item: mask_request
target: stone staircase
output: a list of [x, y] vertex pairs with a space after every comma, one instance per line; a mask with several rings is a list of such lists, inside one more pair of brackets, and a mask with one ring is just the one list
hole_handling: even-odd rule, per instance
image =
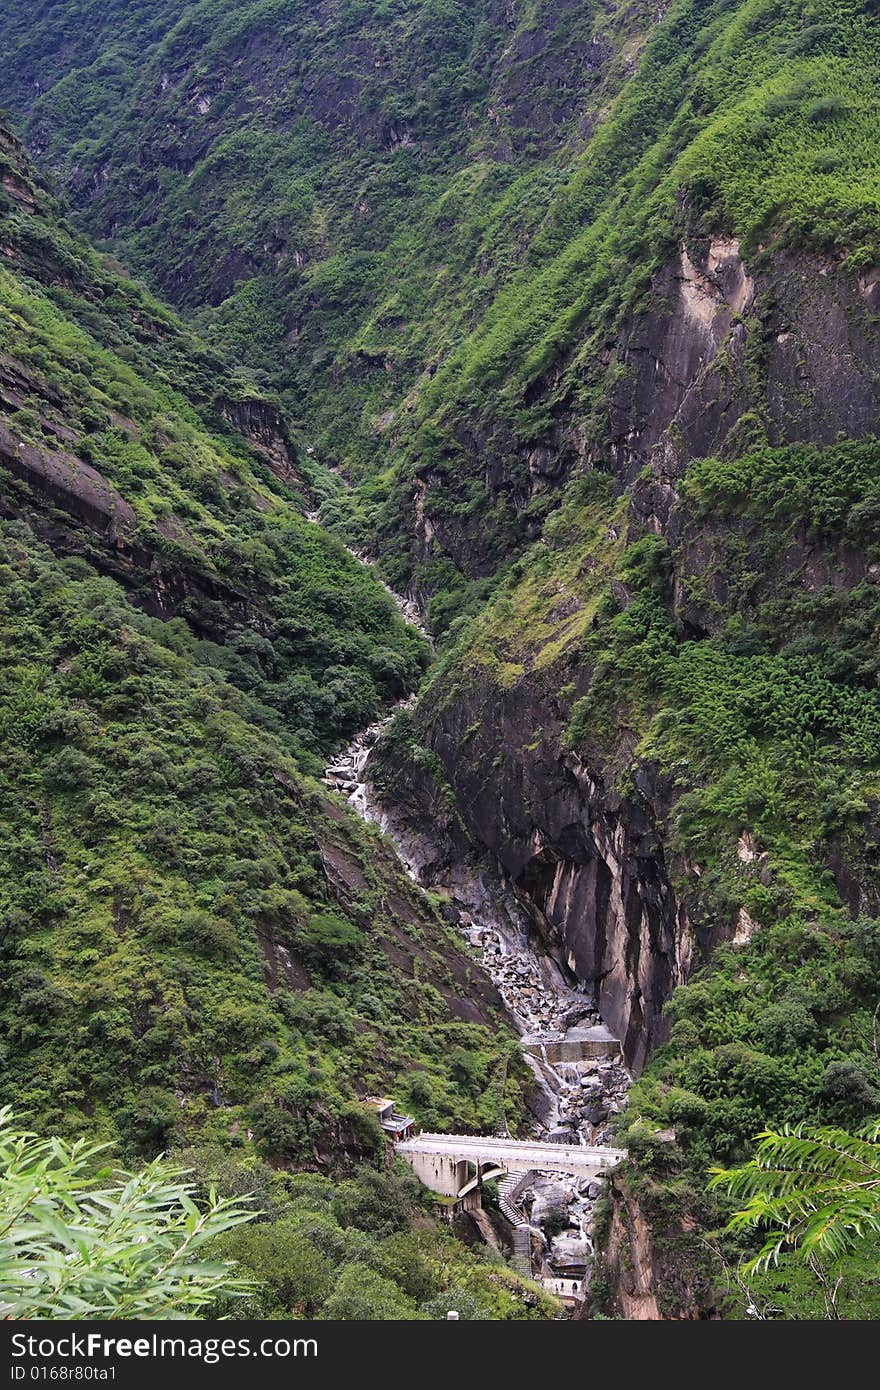
[[529, 1222], [523, 1209], [517, 1200], [521, 1192], [527, 1187], [534, 1176], [533, 1171], [525, 1174], [508, 1174], [498, 1181], [499, 1209], [511, 1228], [511, 1242], [512, 1252], [510, 1264], [519, 1273], [526, 1276], [531, 1276], [531, 1240]]

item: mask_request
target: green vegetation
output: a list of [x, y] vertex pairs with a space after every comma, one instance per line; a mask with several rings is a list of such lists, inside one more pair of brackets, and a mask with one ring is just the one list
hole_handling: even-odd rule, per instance
[[[249, 1168], [233, 1176], [227, 1168], [227, 1181], [264, 1183], [263, 1194], [271, 1218], [240, 1229], [221, 1240], [217, 1250], [259, 1281], [260, 1288], [248, 1305], [229, 1308], [233, 1316], [272, 1318], [313, 1317], [330, 1320], [406, 1320], [444, 1317], [452, 1307], [469, 1319], [544, 1319], [559, 1315], [559, 1305], [537, 1285], [508, 1269], [492, 1249], [464, 1246], [445, 1223], [430, 1217], [426, 1192], [402, 1162], [391, 1173], [362, 1168], [338, 1184], [318, 1175], [256, 1173]], [[202, 1165], [211, 1173], [210, 1156], [202, 1156]]]
[[[251, 380], [273, 386], [322, 459], [341, 466], [355, 487], [325, 499], [324, 520], [379, 552], [386, 572], [400, 589], [412, 579], [437, 597], [431, 619], [439, 629], [480, 600], [479, 582], [534, 533], [528, 453], [553, 441], [559, 409], [576, 418], [588, 453], [607, 460], [610, 400], [620, 364], [608, 365], [603, 346], [631, 315], [655, 307], [652, 276], [686, 237], [734, 233], [751, 259], [766, 245], [845, 257], [853, 271], [878, 259], [878, 160], [872, 92], [880, 63], [877, 14], [855, 0], [677, 0], [659, 24], [649, 3], [618, 7], [540, 3], [514, 7], [511, 31], [498, 24], [489, 5], [443, 0], [383, 0], [314, 19], [305, 2], [238, 6], [224, 0], [153, 6], [147, 19], [123, 5], [80, 0], [32, 17], [0, 15], [0, 34], [15, 74], [10, 94], [95, 235], [107, 236], [135, 269], [196, 315], [206, 338], [240, 357]], [[414, 559], [408, 536], [413, 484], [426, 486], [425, 501], [447, 555]]]
[[[11, 848], [0, 881], [10, 973], [1, 1007], [10, 1049], [1, 1089], [58, 1130], [120, 1137], [129, 1152], [181, 1144], [276, 1167], [270, 1217], [228, 1237], [231, 1251], [264, 1280], [264, 1309], [336, 1317], [433, 1315], [452, 1290], [475, 1315], [508, 1316], [521, 1296], [502, 1273], [450, 1254], [400, 1178], [359, 1171], [352, 1190], [289, 1169], [342, 1170], [378, 1158], [382, 1137], [355, 1097], [387, 1088], [429, 1126], [494, 1126], [500, 1076], [512, 1124], [522, 1115], [526, 1073], [456, 943], [381, 847], [315, 780], [335, 747], [421, 680], [430, 655], [371, 574], [303, 513], [318, 504], [324, 527], [376, 556], [393, 587], [418, 594], [441, 646], [416, 708], [397, 719], [386, 742], [385, 790], [418, 781], [437, 792], [431, 813], [465, 833], [469, 816], [446, 752], [482, 765], [490, 797], [515, 761], [579, 758], [602, 796], [651, 827], [645, 846], [695, 928], [694, 973], [668, 1006], [669, 1036], [637, 1083], [619, 1133], [633, 1153], [632, 1183], [677, 1274], [667, 1307], [718, 1281], [718, 1261], [754, 1257], [754, 1232], [729, 1230], [715, 1255], [681, 1227], [682, 1212], [703, 1232], [724, 1226], [730, 1207], [705, 1170], [744, 1161], [757, 1133], [796, 1124], [855, 1129], [880, 1111], [874, 1025], [880, 988], [876, 829], [880, 811], [880, 471], [875, 386], [866, 367], [856, 439], [834, 436], [835, 361], [813, 379], [794, 351], [771, 380], [768, 361], [786, 342], [814, 346], [837, 314], [847, 359], [872, 352], [880, 233], [876, 92], [880, 78], [880, 10], [875, 0], [673, 0], [673, 4], [512, 3], [503, 24], [490, 0], [356, 0], [317, 12], [308, 0], [68, 2], [30, 13], [0, 5], [9, 99], [73, 210], [107, 254], [89, 250], [6, 136], [0, 142], [0, 402], [2, 835]], [[733, 319], [701, 404], [738, 421], [711, 458], [690, 458], [678, 419], [649, 461], [651, 412], [685, 385], [662, 348], [683, 249], [696, 266], [710, 244], [739, 250], [757, 293]], [[760, 1276], [760, 1299], [790, 1317], [826, 1305], [793, 1255]], [[866, 1254], [846, 1251], [846, 1316], [878, 1302]], [[702, 366], [711, 272], [676, 330]], [[186, 326], [121, 271], [116, 255], [187, 314]], [[811, 318], [809, 284], [843, 289]], [[302, 1253], [301, 1284], [288, 1282], [289, 1241]], [[830, 407], [815, 429], [795, 396]], [[370, 1202], [401, 1220], [384, 1229]]]
[[753, 1160], [734, 1170], [716, 1170], [711, 1185], [724, 1188], [734, 1199], [747, 1199], [746, 1205], [732, 1217], [728, 1227], [734, 1231], [750, 1226], [770, 1231], [770, 1237], [750, 1268], [757, 1269], [778, 1263], [782, 1250], [795, 1249], [807, 1262], [825, 1257], [838, 1258], [871, 1235], [880, 1233], [878, 1142], [880, 1123], [874, 1121], [855, 1136], [837, 1128], [808, 1132], [802, 1124], [793, 1130], [761, 1133]]
[[194, 1202], [195, 1188], [182, 1180], [183, 1172], [158, 1158], [138, 1173], [122, 1173], [99, 1165], [107, 1146], [42, 1138], [18, 1127], [8, 1107], [0, 1110], [0, 1313], [5, 1318], [140, 1319], [193, 1317], [215, 1304], [221, 1290], [225, 1299], [240, 1299], [252, 1293], [253, 1283], [236, 1275], [230, 1262], [205, 1261], [203, 1248], [231, 1229], [253, 1219], [254, 1213], [212, 1193], [202, 1209]]
[[[811, 1313], [816, 1294], [820, 1290], [826, 1318], [865, 1317], [864, 1290], [876, 1283], [876, 1238], [880, 1229], [878, 1145], [880, 1126], [876, 1120], [854, 1134], [838, 1128], [807, 1129], [804, 1125], [760, 1134], [753, 1159], [739, 1168], [715, 1171], [711, 1186], [725, 1190], [736, 1202], [747, 1201], [728, 1221], [727, 1230], [732, 1233], [757, 1230], [768, 1235], [760, 1253], [741, 1265], [743, 1278], [765, 1275], [757, 1281], [763, 1295], [773, 1297], [777, 1289], [786, 1287], [783, 1281], [766, 1275], [781, 1266], [787, 1275], [797, 1274], [796, 1260], [814, 1277], [813, 1298], [806, 1301]], [[803, 1301], [795, 1317], [807, 1315]], [[775, 1314], [786, 1311], [770, 1305]]]
[[[492, 1072], [513, 1047], [505, 1034], [462, 1021], [468, 969], [461, 948], [399, 871], [375, 835], [339, 811], [316, 784], [302, 780], [283, 735], [267, 726], [259, 705], [227, 679], [220, 650], [192, 635], [181, 620], [161, 621], [135, 609], [115, 582], [93, 574], [80, 558], [58, 562], [20, 521], [4, 526], [0, 596], [3, 661], [0, 690], [5, 947], [3, 1095], [55, 1127], [123, 1137], [136, 1151], [201, 1131], [239, 1145], [248, 1126], [262, 1150], [286, 1162], [377, 1151], [381, 1140], [352, 1102], [353, 1095], [389, 1087], [428, 1124], [476, 1128], [492, 1109]], [[513, 1119], [520, 1105], [521, 1065], [506, 1092]], [[466, 1083], [454, 1061], [462, 1048], [470, 1059]]]
[[365, 1167], [337, 1183], [322, 1175], [279, 1173], [253, 1157], [237, 1159], [216, 1146], [185, 1150], [186, 1169], [159, 1157], [136, 1173], [122, 1173], [107, 1164], [107, 1145], [40, 1137], [19, 1127], [7, 1107], [0, 1113], [0, 1311], [7, 1318], [135, 1319], [209, 1316], [294, 1319], [367, 1320], [441, 1318], [454, 1306], [463, 1318], [540, 1319], [559, 1315], [557, 1301], [508, 1269], [494, 1252], [472, 1251], [429, 1217], [426, 1192], [404, 1165], [392, 1174]]

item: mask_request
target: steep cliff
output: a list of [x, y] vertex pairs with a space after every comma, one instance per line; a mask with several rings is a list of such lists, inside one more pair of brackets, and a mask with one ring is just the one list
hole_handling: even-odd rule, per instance
[[[0, 208], [0, 741], [3, 753], [0, 782], [3, 1098], [57, 1130], [121, 1137], [129, 1152], [183, 1144], [262, 1154], [281, 1167], [331, 1168], [378, 1154], [383, 1141], [357, 1097], [391, 1089], [429, 1124], [474, 1125], [497, 1110], [496, 1075], [509, 1065], [508, 1104], [522, 1114], [526, 1078], [496, 992], [380, 841], [314, 779], [341, 737], [414, 682], [426, 650], [373, 575], [304, 517], [297, 455], [275, 403], [242, 380], [172, 315], [74, 234], [13, 135], [0, 131], [4, 199]], [[452, 1082], [464, 1051], [469, 1079]]]
[[672, 802], [672, 780], [647, 763], [638, 770], [639, 792], [626, 797], [613, 785], [613, 771], [591, 769], [581, 758], [560, 748], [565, 715], [551, 678], [503, 689], [480, 673], [440, 711], [428, 696], [424, 727], [418, 713], [410, 731], [403, 725], [392, 734], [372, 771], [389, 822], [409, 849], [426, 884], [443, 878], [457, 862], [486, 862], [508, 879], [548, 946], [594, 992], [605, 1021], [622, 1040], [628, 1061], [637, 1071], [666, 1031], [661, 1012], [676, 986], [688, 976], [697, 941], [708, 950], [714, 932], [704, 924], [697, 930], [671, 887], [661, 831]]
[[593, 1279], [592, 1293], [594, 1304], [606, 1316], [639, 1321], [715, 1319], [736, 1307], [732, 1278], [724, 1288], [724, 1271], [717, 1256], [700, 1248], [693, 1238], [697, 1224], [691, 1211], [676, 1208], [661, 1183], [642, 1180], [636, 1185], [620, 1174], [611, 1180], [605, 1202], [605, 1225], [601, 1241], [601, 1253]]
[[[83, 221], [186, 308], [208, 341], [239, 356], [251, 380], [277, 390], [320, 460], [338, 467], [347, 486], [324, 490], [323, 521], [381, 558], [385, 575], [419, 602], [441, 647], [413, 710], [399, 718], [371, 765], [376, 790], [430, 885], [459, 862], [484, 862], [505, 876], [540, 933], [596, 999], [640, 1077], [625, 1128], [636, 1166], [657, 1200], [618, 1210], [609, 1229], [619, 1311], [710, 1312], [720, 1305], [705, 1269], [666, 1304], [655, 1282], [663, 1241], [700, 1270], [700, 1234], [720, 1216], [703, 1198], [706, 1165], [741, 1153], [762, 1125], [815, 1117], [854, 1123], [880, 1106], [870, 1023], [880, 985], [876, 922], [880, 752], [877, 654], [880, 563], [880, 229], [876, 116], [866, 95], [880, 70], [880, 24], [875, 0], [677, 0], [670, 7], [394, 0], [375, 5], [208, 2], [156, 7], [150, 21], [87, 1], [91, 36], [71, 36], [56, 5], [38, 19], [46, 65], [14, 16], [0, 23], [32, 137]], [[314, 748], [321, 721], [320, 687], [339, 689], [343, 723], [412, 681], [420, 656], [399, 633], [392, 651], [364, 659], [373, 690], [345, 686], [336, 661], [314, 662], [311, 686], [270, 692], [287, 720], [308, 708]], [[78, 470], [50, 414], [40, 439], [26, 438], [17, 463], [56, 498], [75, 484], [124, 544], [126, 516], [114, 476]], [[257, 390], [244, 407], [215, 402], [217, 415], [250, 434], [275, 484], [297, 466]], [[247, 547], [217, 577], [250, 573]], [[362, 657], [358, 611], [345, 655]], [[625, 1246], [641, 1273], [624, 1289]]]

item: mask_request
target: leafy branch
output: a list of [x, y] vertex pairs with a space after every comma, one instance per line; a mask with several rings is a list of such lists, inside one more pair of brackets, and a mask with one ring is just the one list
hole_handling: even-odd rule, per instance
[[138, 1173], [126, 1173], [97, 1164], [107, 1145], [47, 1139], [17, 1127], [9, 1107], [0, 1108], [0, 1318], [183, 1318], [197, 1316], [220, 1295], [243, 1298], [254, 1290], [254, 1281], [236, 1275], [232, 1263], [202, 1259], [203, 1247], [219, 1235], [253, 1219], [256, 1213], [211, 1191], [206, 1206], [197, 1206], [195, 1185], [184, 1181], [186, 1172], [159, 1156]]
[[731, 1218], [726, 1228], [732, 1233], [756, 1228], [769, 1233], [760, 1253], [744, 1267], [747, 1274], [768, 1269], [786, 1251], [794, 1252], [815, 1270], [820, 1261], [838, 1259], [871, 1234], [880, 1233], [880, 1120], [875, 1120], [853, 1134], [833, 1126], [811, 1129], [804, 1125], [759, 1133], [755, 1155], [747, 1164], [731, 1169], [714, 1168], [709, 1187], [722, 1189], [745, 1204]]

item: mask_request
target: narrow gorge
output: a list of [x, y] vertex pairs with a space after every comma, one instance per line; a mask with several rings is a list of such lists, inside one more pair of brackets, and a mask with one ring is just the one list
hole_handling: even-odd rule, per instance
[[[446, 1318], [553, 1321], [562, 1295], [584, 1320], [877, 1317], [880, 1217], [840, 1218], [815, 1261], [797, 1219], [778, 1227], [779, 1250], [761, 1259], [777, 1207], [738, 1206], [775, 1181], [755, 1156], [786, 1151], [790, 1128], [874, 1162], [880, 1099], [880, 138], [880, 0], [108, 0], [0, 1], [0, 1098], [57, 1141], [107, 1143], [134, 1169], [164, 1152], [193, 1172], [197, 1200], [254, 1193], [254, 1216], [221, 1245], [258, 1283], [246, 1317], [424, 1321]], [[572, 1171], [504, 1169], [509, 1142], [566, 1155]]]
[[[443, 915], [460, 932], [500, 994], [521, 1041], [524, 1057], [535, 1078], [535, 1112], [530, 1134], [558, 1144], [609, 1145], [610, 1121], [626, 1107], [630, 1078], [618, 1039], [604, 1026], [597, 1009], [595, 995], [578, 986], [571, 970], [552, 956], [498, 872], [463, 864], [449, 866], [447, 876], [425, 879], [418, 846], [398, 831], [394, 808], [383, 804], [371, 782], [371, 755], [398, 715], [413, 708], [413, 699], [405, 699], [387, 715], [364, 730], [327, 767], [324, 779], [365, 821], [375, 823], [390, 838], [403, 865], [417, 884], [429, 882], [432, 893], [441, 897]], [[562, 1291], [578, 1307], [586, 1295], [594, 1253], [593, 1210], [603, 1188], [600, 1179], [566, 1180], [557, 1173], [539, 1171], [507, 1180], [508, 1192], [499, 1209], [509, 1225], [501, 1228], [515, 1251], [514, 1236], [524, 1222], [529, 1240], [524, 1272], [539, 1276], [552, 1291]], [[394, 596], [407, 621], [418, 620], [411, 601]], [[507, 1136], [502, 1089], [500, 1123]], [[490, 1224], [489, 1238], [497, 1240]]]

